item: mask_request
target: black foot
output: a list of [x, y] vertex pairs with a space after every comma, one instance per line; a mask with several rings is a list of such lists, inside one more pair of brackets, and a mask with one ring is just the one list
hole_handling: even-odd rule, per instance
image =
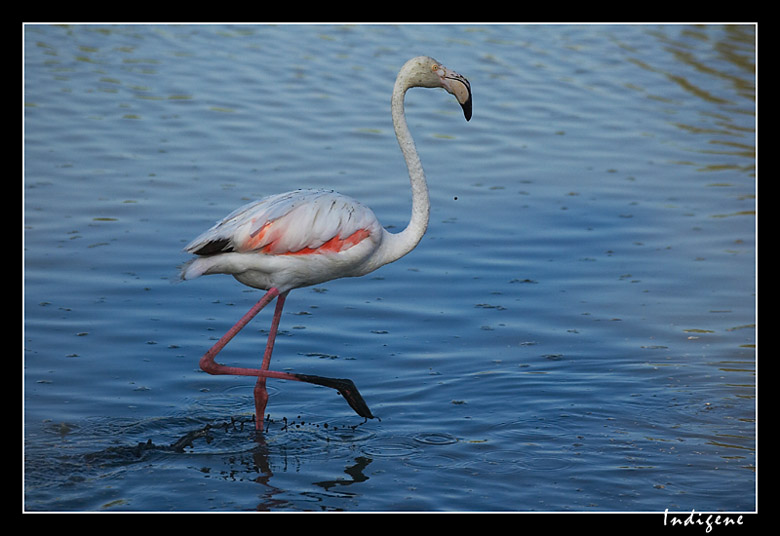
[[348, 379], [341, 379], [302, 374], [293, 374], [301, 381], [336, 389], [346, 400], [350, 406], [361, 417], [373, 419], [374, 417], [354, 383]]

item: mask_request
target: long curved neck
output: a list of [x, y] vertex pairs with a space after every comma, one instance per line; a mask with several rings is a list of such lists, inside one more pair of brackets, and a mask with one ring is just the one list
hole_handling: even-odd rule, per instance
[[415, 85], [407, 77], [399, 76], [395, 83], [391, 101], [391, 112], [395, 133], [409, 172], [412, 194], [412, 209], [411, 218], [406, 228], [399, 233], [392, 235], [392, 255], [397, 259], [405, 255], [417, 246], [424, 235], [428, 225], [430, 212], [430, 205], [428, 189], [423, 168], [405, 118], [404, 101], [406, 91]]

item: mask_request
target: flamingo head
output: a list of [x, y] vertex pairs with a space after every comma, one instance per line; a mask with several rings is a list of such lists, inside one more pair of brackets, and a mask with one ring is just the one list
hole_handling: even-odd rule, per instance
[[472, 95], [469, 81], [463, 76], [449, 69], [434, 59], [426, 56], [419, 56], [408, 61], [401, 70], [401, 74], [408, 80], [408, 87], [441, 87], [454, 96], [462, 108], [467, 122], [472, 116]]

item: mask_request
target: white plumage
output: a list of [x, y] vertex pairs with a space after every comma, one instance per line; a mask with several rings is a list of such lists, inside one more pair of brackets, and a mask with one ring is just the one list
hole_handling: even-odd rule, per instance
[[299, 190], [271, 196], [247, 204], [232, 213], [187, 245], [185, 251], [201, 255], [187, 265], [182, 274], [184, 279], [193, 279], [201, 275], [218, 273], [231, 274], [244, 284], [266, 290], [275, 287], [281, 292], [296, 288], [317, 284], [338, 277], [360, 276], [379, 266], [364, 262], [379, 249], [385, 232], [370, 208], [355, 200], [332, 191], [322, 190]]

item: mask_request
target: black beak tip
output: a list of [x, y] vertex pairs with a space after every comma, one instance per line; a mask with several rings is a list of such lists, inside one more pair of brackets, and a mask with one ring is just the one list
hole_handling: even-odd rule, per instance
[[470, 96], [469, 96], [468, 100], [464, 103], [461, 105], [464, 113], [465, 119], [468, 121], [470, 121], [472, 114], [472, 100]]

